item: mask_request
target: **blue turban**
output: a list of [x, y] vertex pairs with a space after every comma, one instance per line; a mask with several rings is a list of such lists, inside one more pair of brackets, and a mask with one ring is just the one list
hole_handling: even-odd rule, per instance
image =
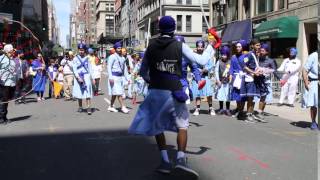
[[248, 44], [246, 40], [240, 40], [235, 44], [238, 44], [239, 43], [242, 47], [243, 48], [247, 47]]
[[185, 43], [185, 40], [183, 36], [177, 35], [176, 34], [175, 38], [177, 41]]
[[88, 51], [89, 54], [91, 54], [95, 51], [91, 48], [89, 48]]
[[140, 58], [143, 59], [145, 54], [144, 52], [140, 52], [139, 55]]
[[225, 55], [228, 56], [230, 55], [230, 50], [228, 46], [224, 46], [222, 47], [220, 53], [221, 51], [221, 55]]
[[113, 49], [122, 48], [122, 45], [120, 41], [118, 42], [116, 42], [113, 47], [115, 48]]
[[173, 33], [175, 31], [176, 25], [175, 20], [170, 16], [164, 16], [160, 19], [159, 24], [160, 33]]
[[261, 49], [264, 49], [268, 52], [270, 52], [270, 48], [268, 44], [264, 43], [265, 44], [261, 44]]
[[298, 53], [297, 49], [293, 47], [294, 48], [290, 48], [290, 55], [296, 56]]
[[79, 43], [78, 45], [78, 49], [82, 49], [86, 50], [87, 49], [86, 44], [83, 43]]
[[202, 44], [203, 49], [205, 45], [205, 42], [203, 40], [199, 40], [197, 41], [196, 42], [196, 47], [197, 47], [201, 46], [199, 45]]

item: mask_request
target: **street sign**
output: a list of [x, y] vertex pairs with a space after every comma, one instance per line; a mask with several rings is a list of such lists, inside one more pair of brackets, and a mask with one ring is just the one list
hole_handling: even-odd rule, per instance
[[[4, 23], [4, 19], [7, 19], [12, 20], [13, 18], [13, 14], [5, 13], [0, 13], [0, 23]], [[12, 24], [11, 20], [10, 22], [9, 20], [8, 24]]]

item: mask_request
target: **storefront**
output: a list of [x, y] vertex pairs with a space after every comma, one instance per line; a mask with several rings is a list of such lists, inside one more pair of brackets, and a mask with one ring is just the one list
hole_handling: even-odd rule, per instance
[[262, 22], [259, 26], [255, 31], [254, 33], [254, 37], [259, 39], [263, 42], [267, 42], [271, 47], [271, 52], [270, 56], [273, 58], [284, 58], [288, 56], [288, 48], [292, 47], [296, 47], [299, 31], [299, 20], [297, 16], [290, 16], [286, 17], [283, 17], [276, 19], [268, 21]]

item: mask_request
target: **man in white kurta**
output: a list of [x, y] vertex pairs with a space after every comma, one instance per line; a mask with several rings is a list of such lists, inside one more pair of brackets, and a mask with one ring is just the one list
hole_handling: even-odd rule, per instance
[[109, 94], [111, 94], [111, 103], [109, 107], [108, 106], [108, 111], [113, 112], [118, 112], [118, 110], [114, 108], [114, 103], [117, 98], [121, 106], [121, 111], [124, 113], [129, 113], [129, 110], [127, 109], [122, 97], [124, 93], [125, 89], [124, 90], [124, 85], [125, 77], [128, 81], [128, 75], [127, 68], [125, 63], [125, 59], [122, 55], [122, 54], [121, 50], [122, 46], [120, 42], [118, 42], [114, 44], [114, 49], [117, 51], [109, 57], [108, 64], [108, 74], [110, 90]]
[[86, 100], [87, 110], [88, 115], [91, 115], [92, 111], [91, 106], [91, 99], [93, 96], [93, 90], [91, 86], [95, 84], [95, 80], [92, 77], [92, 66], [85, 54], [86, 46], [85, 44], [79, 44], [78, 47], [79, 50], [79, 54], [74, 57], [73, 64], [73, 69], [75, 76], [75, 78], [73, 90], [73, 96], [78, 99], [79, 109], [78, 107], [78, 112], [83, 112], [83, 108], [82, 103], [83, 100]]
[[282, 85], [279, 106], [283, 105], [285, 98], [288, 97], [288, 103], [290, 107], [294, 107], [293, 106], [298, 86], [299, 77], [299, 73], [301, 66], [301, 61], [296, 57], [297, 55], [297, 49], [295, 48], [291, 48], [290, 51], [290, 57], [285, 59], [281, 65], [278, 69], [278, 71], [281, 71], [285, 73], [280, 81], [281, 87]]

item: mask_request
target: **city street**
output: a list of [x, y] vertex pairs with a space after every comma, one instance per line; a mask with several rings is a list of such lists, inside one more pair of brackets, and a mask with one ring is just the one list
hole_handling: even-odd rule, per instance
[[[159, 165], [160, 157], [154, 139], [145, 137], [129, 135], [127, 131], [138, 107], [130, 105], [131, 111], [129, 115], [118, 113], [111, 113], [106, 111], [107, 105], [103, 99], [105, 94], [94, 98], [95, 111], [91, 117], [84, 113], [76, 113], [78, 103], [52, 99], [36, 103], [30, 98], [28, 104], [15, 105], [11, 103], [9, 109], [9, 117], [13, 122], [5, 126], [0, 126], [0, 172], [2, 180], [22, 180], [26, 179], [35, 180], [65, 179], [74, 180], [125, 180], [148, 180], [175, 179], [170, 176], [165, 176], [155, 173], [154, 169]], [[297, 123], [274, 116], [267, 117], [268, 123], [262, 123], [250, 124], [224, 116], [217, 116], [211, 117], [204, 113], [197, 117], [191, 117], [191, 124], [189, 133], [188, 154], [190, 166], [199, 172], [201, 180], [317, 180], [317, 132], [313, 132], [308, 128], [309, 122], [305, 122], [301, 119], [294, 119]], [[168, 139], [170, 158], [174, 160], [176, 152], [175, 134], [168, 133]], [[208, 108], [204, 103], [203, 108]]]

